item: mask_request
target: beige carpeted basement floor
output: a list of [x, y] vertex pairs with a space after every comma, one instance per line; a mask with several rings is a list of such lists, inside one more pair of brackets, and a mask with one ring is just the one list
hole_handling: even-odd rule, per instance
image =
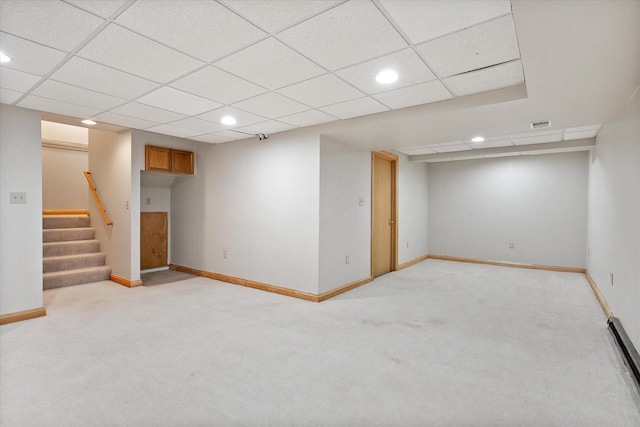
[[356, 290], [318, 304], [201, 278], [157, 286], [129, 289], [109, 281], [45, 291], [46, 317], [3, 326], [0, 330], [0, 425], [8, 426], [488, 426], [640, 426], [639, 395], [607, 330], [604, 316], [583, 275], [428, 260], [410, 268], [384, 276]]

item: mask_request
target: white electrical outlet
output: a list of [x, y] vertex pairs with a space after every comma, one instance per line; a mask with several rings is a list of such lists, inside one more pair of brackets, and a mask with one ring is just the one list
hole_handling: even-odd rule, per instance
[[407, 241], [406, 243], [406, 247], [408, 250], [409, 246], [409, 241]]
[[27, 202], [26, 192], [11, 192], [10, 195], [10, 203], [13, 204], [26, 204]]
[[515, 245], [514, 242], [509, 242], [509, 247], [510, 249], [514, 249]]
[[152, 198], [148, 197], [146, 199], [146, 205], [150, 205], [151, 203], [151, 199]]
[[347, 255], [345, 259], [345, 263], [348, 264], [350, 263], [350, 257]]
[[610, 274], [610, 278], [611, 286], [615, 285], [614, 284], [614, 274], [612, 273]]
[[359, 197], [359, 206], [364, 206], [364, 197]]
[[128, 211], [129, 207], [129, 203], [128, 199], [125, 203], [125, 207]]
[[226, 259], [227, 259], [227, 250], [223, 250], [223, 258]]

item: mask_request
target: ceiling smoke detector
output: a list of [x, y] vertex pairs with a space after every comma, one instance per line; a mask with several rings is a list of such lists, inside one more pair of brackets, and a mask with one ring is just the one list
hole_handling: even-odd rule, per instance
[[539, 129], [550, 128], [551, 126], [551, 121], [549, 120], [545, 120], [547, 121], [531, 122], [530, 121], [530, 125], [531, 129]]

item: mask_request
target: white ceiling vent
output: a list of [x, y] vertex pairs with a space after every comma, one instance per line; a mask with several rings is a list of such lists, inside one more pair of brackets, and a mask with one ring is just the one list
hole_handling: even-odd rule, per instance
[[531, 129], [539, 129], [550, 128], [551, 126], [551, 121], [549, 120], [545, 121], [533, 122], [530, 122], [530, 125]]

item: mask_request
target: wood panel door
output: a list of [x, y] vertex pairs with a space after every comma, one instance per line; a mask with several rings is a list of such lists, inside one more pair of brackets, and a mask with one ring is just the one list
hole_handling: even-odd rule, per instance
[[374, 152], [372, 160], [372, 240], [371, 244], [372, 276], [377, 277], [396, 269], [397, 248], [396, 243], [396, 175], [397, 156], [382, 152]]
[[140, 267], [143, 270], [168, 266], [168, 217], [167, 212], [141, 212], [140, 229]]

